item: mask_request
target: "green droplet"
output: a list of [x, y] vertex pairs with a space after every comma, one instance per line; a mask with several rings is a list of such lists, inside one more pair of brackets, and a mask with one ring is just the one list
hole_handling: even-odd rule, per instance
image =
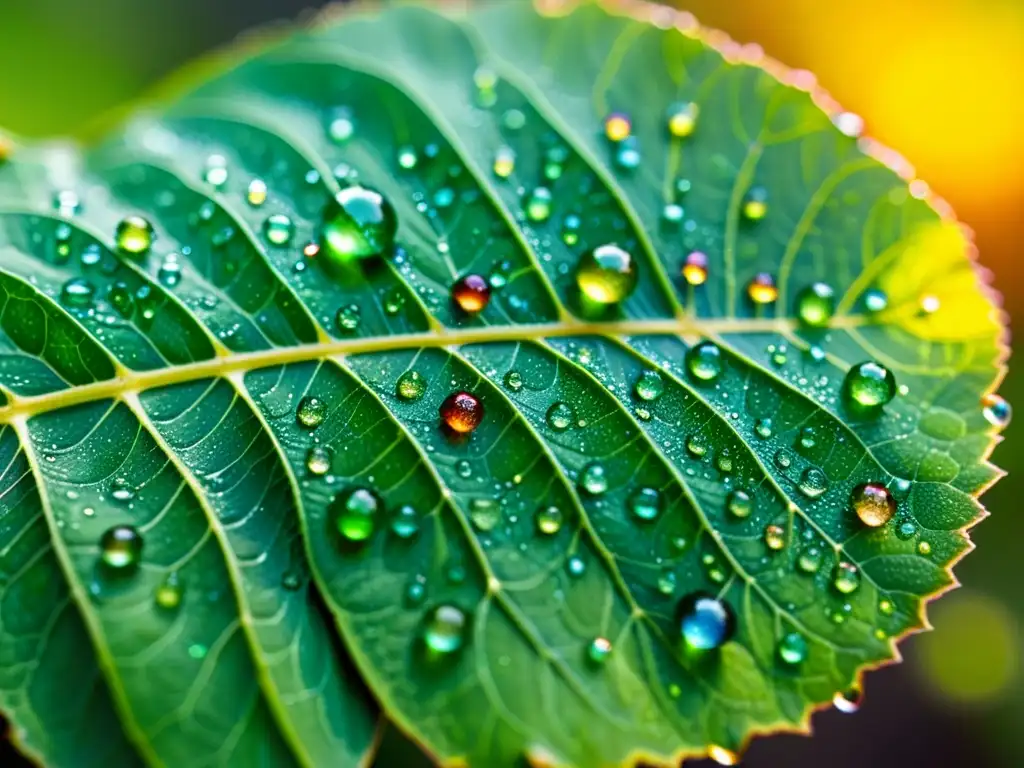
[[205, 658], [208, 652], [208, 648], [204, 644], [194, 643], [189, 646], [188, 651], [190, 657], [196, 660], [200, 660]]
[[525, 209], [527, 218], [534, 222], [544, 222], [550, 217], [552, 204], [552, 195], [549, 189], [545, 187], [537, 187], [530, 192], [525, 202]]
[[566, 565], [567, 571], [571, 577], [578, 577], [584, 574], [586, 567], [585, 563], [581, 557], [573, 556], [567, 560]]
[[327, 130], [328, 136], [333, 143], [340, 144], [347, 142], [354, 135], [355, 129], [355, 124], [354, 119], [350, 110], [343, 107], [334, 110], [329, 119], [327, 126]]
[[765, 218], [768, 212], [768, 195], [767, 190], [763, 187], [753, 187], [747, 194], [744, 199], [742, 206], [742, 213], [745, 219], [749, 221], [759, 221]]
[[643, 372], [637, 380], [634, 386], [634, 390], [637, 397], [645, 401], [655, 401], [664, 393], [664, 383], [661, 376], [655, 371], [648, 370]]
[[584, 467], [580, 474], [580, 479], [579, 483], [582, 489], [587, 493], [591, 495], [602, 495], [608, 488], [608, 481], [604, 467], [599, 463], [595, 462], [591, 462]]
[[392, 288], [384, 295], [383, 305], [385, 314], [389, 316], [394, 316], [401, 312], [405, 304], [406, 300], [405, 294], [398, 288]]
[[687, 450], [692, 457], [700, 459], [706, 455], [708, 450], [708, 441], [701, 435], [695, 434], [688, 437], [686, 443]]
[[654, 520], [659, 516], [662, 504], [661, 495], [656, 489], [648, 487], [641, 487], [633, 492], [627, 499], [627, 507], [631, 514], [640, 521], [647, 522]]
[[588, 647], [587, 652], [588, 659], [595, 665], [603, 665], [611, 654], [613, 649], [611, 641], [603, 637], [597, 637], [592, 641]]
[[107, 530], [100, 539], [101, 560], [104, 566], [115, 571], [126, 572], [133, 570], [139, 565], [144, 542], [142, 536], [136, 528], [126, 525], [118, 525]]
[[61, 302], [67, 306], [77, 308], [87, 308], [91, 306], [93, 302], [95, 294], [95, 287], [92, 282], [84, 278], [72, 278], [63, 284], [61, 291]]
[[878, 608], [881, 613], [886, 616], [890, 616], [894, 614], [895, 610], [895, 605], [890, 599], [882, 599], [879, 603]]
[[802, 473], [798, 485], [799, 491], [809, 498], [818, 498], [827, 491], [829, 483], [827, 477], [823, 471], [815, 467], [808, 467]]
[[177, 572], [170, 572], [156, 589], [154, 593], [154, 602], [159, 608], [170, 611], [177, 609], [180, 605], [183, 598], [184, 589]]
[[556, 402], [550, 406], [546, 414], [546, 420], [550, 428], [558, 432], [564, 431], [572, 425], [574, 418], [574, 414], [572, 408], [567, 404], [563, 402]]
[[674, 594], [677, 586], [677, 577], [674, 571], [670, 569], [663, 569], [659, 576], [657, 586], [660, 593], [667, 596]]
[[300, 401], [296, 411], [296, 420], [299, 425], [308, 429], [314, 429], [322, 423], [328, 412], [328, 408], [326, 402], [314, 396], [306, 396]]
[[576, 281], [578, 287], [587, 300], [600, 305], [610, 305], [619, 303], [627, 298], [634, 290], [638, 281], [637, 267], [631, 254], [616, 244], [603, 244], [581, 257], [576, 269]]
[[336, 324], [340, 332], [345, 333], [350, 333], [354, 331], [358, 328], [361, 318], [361, 314], [358, 306], [354, 304], [350, 304], [338, 309], [336, 316]]
[[789, 665], [797, 665], [802, 663], [806, 659], [808, 651], [808, 645], [806, 639], [799, 632], [791, 632], [782, 637], [778, 644], [777, 649], [779, 658], [785, 663]]
[[119, 250], [123, 253], [135, 256], [145, 254], [151, 248], [153, 240], [153, 231], [152, 226], [148, 220], [140, 216], [133, 215], [123, 219], [118, 223], [115, 234], [115, 242]]
[[362, 542], [370, 538], [375, 531], [381, 504], [379, 497], [371, 490], [363, 487], [355, 487], [338, 494], [330, 504], [329, 513], [333, 519], [336, 529], [343, 538], [351, 542]]
[[211, 155], [206, 161], [203, 178], [205, 182], [216, 188], [222, 187], [228, 181], [228, 167], [227, 160], [221, 155]]
[[518, 392], [523, 387], [523, 380], [522, 376], [518, 371], [510, 370], [504, 375], [503, 382], [505, 387], [514, 392]]
[[851, 405], [867, 409], [879, 408], [890, 402], [896, 394], [896, 380], [891, 371], [878, 363], [871, 361], [867, 361], [854, 366], [849, 370], [844, 381], [843, 392], [845, 397]]
[[394, 535], [402, 539], [411, 539], [419, 533], [420, 527], [420, 520], [419, 515], [415, 508], [410, 505], [403, 505], [394, 511], [391, 516], [390, 523], [390, 529]]
[[767, 547], [773, 551], [780, 551], [785, 547], [786, 537], [785, 531], [781, 526], [772, 524], [767, 526], [764, 531], [764, 540]]
[[911, 521], [908, 520], [901, 523], [898, 527], [896, 531], [898, 537], [903, 540], [907, 540], [914, 537], [917, 532], [916, 525]]
[[467, 614], [461, 609], [453, 605], [443, 604], [432, 609], [427, 615], [423, 629], [423, 642], [429, 654], [444, 656], [456, 653], [464, 646], [468, 634], [469, 622]]
[[754, 503], [752, 497], [747, 491], [741, 489], [737, 489], [728, 494], [726, 507], [728, 512], [734, 517], [740, 519], [745, 519], [751, 516], [754, 508]]
[[469, 517], [475, 528], [482, 532], [488, 532], [494, 529], [501, 521], [502, 515], [500, 503], [496, 500], [488, 498], [484, 499], [478, 498], [471, 501], [469, 505]]
[[754, 427], [755, 434], [762, 439], [768, 439], [772, 437], [773, 433], [773, 423], [771, 419], [766, 417], [757, 420]]
[[792, 463], [792, 454], [785, 450], [778, 450], [774, 457], [774, 462], [777, 467], [781, 469], [788, 469]]
[[535, 523], [538, 531], [545, 535], [554, 535], [561, 529], [563, 521], [563, 513], [558, 507], [552, 506], [546, 506], [538, 509], [535, 514]]
[[821, 551], [816, 547], [812, 545], [806, 545], [801, 551], [798, 558], [797, 565], [800, 570], [807, 574], [814, 574], [820, 569], [822, 558]]
[[835, 310], [835, 297], [833, 288], [824, 282], [816, 282], [803, 289], [798, 295], [796, 302], [797, 315], [804, 324], [813, 327], [824, 327], [830, 322]]
[[566, 215], [563, 223], [562, 236], [562, 240], [566, 245], [573, 246], [579, 242], [579, 232], [581, 225], [581, 221], [580, 217], [574, 214]]
[[413, 370], [407, 370], [400, 375], [396, 383], [396, 394], [399, 399], [406, 401], [415, 401], [421, 398], [427, 390], [427, 381], [425, 377], [417, 371]]
[[294, 225], [291, 219], [285, 214], [273, 214], [265, 219], [263, 226], [263, 232], [264, 236], [269, 243], [278, 246], [285, 246], [290, 242], [294, 234]]
[[800, 433], [797, 446], [799, 448], [809, 450], [815, 447], [817, 443], [817, 437], [814, 428], [809, 426], [803, 428]]
[[107, 298], [113, 308], [123, 317], [128, 318], [133, 314], [135, 306], [135, 300], [132, 294], [131, 288], [123, 281], [118, 281], [110, 285]]
[[919, 555], [926, 556], [930, 554], [932, 550], [930, 543], [926, 541], [920, 541], [917, 548]]
[[416, 574], [406, 586], [404, 594], [404, 602], [409, 607], [413, 607], [421, 605], [425, 599], [427, 592], [426, 577], [420, 574]]
[[729, 451], [726, 447], [720, 451], [715, 461], [717, 469], [724, 474], [732, 473], [734, 467], [733, 460]]
[[842, 594], [851, 594], [859, 587], [860, 581], [860, 575], [858, 569], [851, 563], [843, 561], [837, 565], [833, 574], [833, 585], [836, 590]]
[[352, 186], [344, 189], [332, 199], [324, 210], [321, 243], [326, 256], [337, 263], [379, 255], [393, 247], [398, 225], [396, 214], [390, 203], [377, 191], [362, 186]]
[[330, 470], [332, 462], [332, 454], [328, 447], [320, 445], [313, 445], [308, 451], [306, 455], [306, 468], [309, 473], [316, 476], [321, 476], [325, 474]]
[[704, 341], [690, 348], [686, 354], [686, 366], [689, 374], [699, 382], [713, 382], [722, 373], [723, 363], [721, 351], [718, 346], [709, 341]]

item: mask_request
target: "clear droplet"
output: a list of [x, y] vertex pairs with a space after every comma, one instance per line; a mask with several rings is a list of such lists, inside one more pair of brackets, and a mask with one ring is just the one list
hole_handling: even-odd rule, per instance
[[860, 574], [856, 566], [851, 563], [843, 561], [837, 565], [833, 574], [833, 585], [837, 591], [844, 595], [853, 593], [859, 587], [860, 581]]
[[576, 271], [576, 281], [578, 287], [587, 300], [600, 305], [609, 305], [616, 304], [626, 299], [635, 289], [638, 279], [637, 265], [629, 252], [614, 244], [605, 244], [597, 247], [580, 258]]
[[801, 549], [797, 562], [798, 568], [806, 574], [814, 574], [819, 570], [822, 562], [822, 554], [818, 547], [811, 545], [807, 545]]
[[357, 543], [365, 541], [371, 537], [376, 529], [378, 516], [382, 506], [380, 499], [372, 490], [364, 487], [355, 487], [338, 494], [330, 504], [329, 513], [339, 534], [348, 541]]
[[470, 393], [462, 391], [451, 394], [445, 399], [440, 407], [439, 412], [442, 422], [454, 433], [467, 434], [475, 430], [483, 420], [484, 414], [484, 407], [482, 402], [475, 396]]
[[677, 625], [685, 650], [692, 652], [705, 652], [719, 648], [731, 639], [735, 632], [736, 626], [734, 613], [728, 604], [705, 592], [696, 592], [687, 595], [680, 600], [676, 610]]
[[372, 189], [360, 186], [351, 186], [343, 189], [329, 201], [323, 213], [323, 223], [321, 233], [321, 245], [325, 254], [333, 262], [344, 263], [351, 260], [377, 256], [388, 250], [393, 246], [398, 226], [398, 221], [393, 207], [383, 195]]
[[122, 477], [118, 477], [112, 481], [110, 490], [112, 499], [117, 502], [123, 504], [130, 502], [135, 498], [136, 490], [129, 482], [128, 480]]
[[718, 454], [715, 461], [716, 466], [719, 471], [726, 474], [731, 473], [734, 467], [733, 460], [728, 448], [723, 448]]
[[61, 291], [61, 301], [65, 306], [77, 308], [86, 308], [91, 306], [94, 300], [95, 294], [95, 287], [93, 283], [87, 279], [83, 278], [72, 278], [63, 284]]
[[686, 354], [686, 367], [691, 376], [701, 382], [711, 383], [722, 373], [723, 367], [722, 353], [718, 346], [709, 341], [704, 341], [690, 348]]
[[306, 458], [306, 467], [308, 472], [312, 475], [317, 476], [321, 476], [325, 474], [331, 469], [332, 457], [330, 449], [325, 446], [319, 445], [314, 445], [307, 451]]
[[547, 506], [538, 509], [535, 514], [535, 524], [538, 531], [542, 534], [550, 536], [555, 534], [561, 529], [563, 521], [563, 513], [557, 506]]
[[648, 487], [641, 487], [632, 492], [627, 501], [628, 510], [635, 518], [643, 522], [647, 522], [655, 520], [660, 515], [662, 504], [661, 494], [656, 489]]
[[772, 437], [773, 433], [773, 423], [771, 418], [767, 417], [756, 420], [754, 427], [754, 431], [757, 436], [762, 439], [768, 439]]
[[694, 458], [701, 459], [708, 453], [708, 442], [706, 438], [698, 434], [687, 436], [686, 443], [687, 452]]
[[329, 118], [327, 126], [327, 134], [331, 141], [336, 144], [342, 144], [348, 141], [355, 133], [355, 122], [351, 110], [344, 107], [334, 109]]
[[562, 432], [569, 428], [572, 424], [575, 418], [572, 408], [567, 404], [563, 402], [556, 402], [550, 406], [546, 414], [546, 420], [549, 427], [557, 432]]
[[757, 305], [767, 305], [775, 302], [778, 297], [778, 289], [773, 276], [769, 273], [763, 272], [755, 275], [748, 284], [747, 289], [748, 296], [753, 303]]
[[827, 326], [835, 311], [835, 296], [833, 288], [828, 284], [821, 282], [815, 282], [802, 290], [798, 295], [796, 303], [797, 315], [805, 325], [813, 327], [822, 327]]
[[1008, 401], [996, 393], [991, 393], [984, 396], [981, 402], [984, 418], [993, 426], [999, 429], [1005, 429], [1009, 424], [1012, 417], [1012, 409]]
[[693, 286], [703, 285], [706, 281], [708, 276], [708, 258], [705, 253], [698, 251], [693, 251], [687, 255], [682, 270], [682, 274], [687, 283]]
[[773, 551], [780, 551], [785, 547], [786, 539], [785, 529], [778, 525], [770, 524], [764, 529], [764, 540], [767, 547]]
[[888, 307], [888, 297], [884, 292], [878, 289], [870, 289], [864, 293], [864, 304], [868, 312], [873, 314], [882, 312]]
[[799, 490], [807, 497], [812, 499], [817, 498], [824, 494], [828, 490], [829, 482], [827, 476], [821, 469], [814, 467], [808, 467], [802, 472], [798, 485]]
[[115, 242], [119, 250], [123, 253], [134, 256], [144, 255], [151, 248], [153, 240], [153, 228], [148, 220], [140, 216], [132, 215], [123, 219], [118, 223], [115, 234]]
[[566, 567], [568, 574], [572, 577], [576, 578], [583, 575], [586, 569], [586, 565], [584, 560], [578, 556], [571, 556], [566, 563]]
[[671, 105], [668, 111], [667, 124], [669, 134], [675, 138], [685, 138], [691, 136], [695, 130], [699, 113], [699, 108], [697, 104], [692, 102], [681, 102]]
[[851, 504], [860, 521], [870, 527], [876, 528], [885, 525], [895, 514], [897, 506], [896, 501], [888, 489], [883, 485], [875, 483], [865, 483], [857, 486], [853, 491], [851, 497]]
[[515, 370], [510, 370], [504, 375], [503, 382], [505, 387], [514, 392], [518, 392], [523, 387], [523, 379], [521, 374]]
[[323, 421], [327, 415], [328, 409], [326, 402], [314, 396], [306, 396], [301, 399], [296, 410], [296, 420], [299, 425], [308, 429], [312, 429], [318, 427]]
[[216, 188], [220, 188], [227, 182], [229, 174], [227, 161], [225, 157], [219, 154], [215, 154], [208, 157], [205, 166], [203, 178], [205, 182]]
[[102, 564], [112, 570], [120, 572], [129, 572], [138, 567], [144, 543], [141, 533], [134, 527], [127, 525], [117, 525], [105, 531], [100, 540], [100, 555]]
[[894, 375], [889, 369], [874, 361], [866, 361], [852, 367], [847, 374], [844, 381], [843, 392], [844, 396], [851, 405], [866, 409], [877, 409], [889, 403], [894, 397], [896, 393], [896, 381]]
[[729, 494], [727, 498], [726, 507], [727, 511], [734, 517], [738, 519], [745, 519], [751, 516], [754, 508], [754, 503], [752, 497], [747, 491], [740, 489], [736, 489]]
[[488, 532], [494, 529], [501, 521], [502, 516], [500, 503], [496, 499], [487, 498], [471, 500], [469, 507], [469, 517], [475, 528], [482, 532]]
[[158, 269], [157, 278], [162, 285], [168, 288], [173, 288], [179, 284], [182, 276], [182, 266], [178, 259], [178, 254], [170, 253], [165, 256]]
[[778, 657], [786, 664], [793, 666], [801, 664], [806, 659], [808, 652], [808, 644], [803, 635], [797, 632], [790, 632], [780, 639], [777, 648]]
[[469, 627], [469, 618], [463, 610], [453, 605], [443, 604], [432, 609], [427, 615], [423, 629], [423, 642], [428, 653], [432, 655], [447, 656], [455, 653], [462, 649], [467, 640]]
[[553, 198], [550, 190], [545, 187], [536, 187], [528, 195], [525, 202], [525, 210], [527, 218], [534, 222], [543, 222], [550, 218]]
[[580, 486], [587, 493], [591, 495], [600, 495], [607, 491], [608, 487], [608, 481], [604, 467], [599, 463], [595, 462], [591, 462], [584, 467], [580, 474]]
[[130, 287], [122, 281], [118, 281], [111, 284], [108, 292], [107, 299], [115, 310], [123, 317], [128, 318], [133, 314], [135, 306], [135, 301]]
[[338, 330], [343, 333], [350, 333], [354, 331], [358, 328], [361, 318], [361, 313], [359, 307], [353, 303], [340, 308], [337, 312], [335, 319]]
[[896, 532], [898, 537], [902, 540], [908, 540], [912, 538], [916, 535], [917, 531], [916, 525], [911, 521], [905, 519], [897, 528]]
[[406, 401], [414, 401], [418, 400], [425, 394], [428, 383], [425, 377], [417, 371], [413, 370], [407, 370], [400, 375], [396, 383], [396, 394], [399, 399]]
[[270, 216], [266, 218], [263, 224], [263, 234], [267, 241], [273, 245], [278, 246], [285, 246], [291, 241], [294, 234], [294, 225], [292, 221], [287, 215], [278, 213]]
[[667, 596], [671, 596], [675, 592], [677, 585], [677, 577], [674, 571], [666, 568], [662, 570], [658, 578], [657, 586], [660, 593]]
[[420, 516], [416, 509], [410, 505], [403, 505], [392, 512], [389, 526], [392, 533], [400, 539], [408, 540], [417, 536], [420, 530]]
[[172, 611], [178, 608], [182, 601], [184, 593], [184, 589], [179, 576], [176, 572], [170, 572], [154, 591], [154, 602], [160, 608], [167, 611]]
[[614, 158], [616, 166], [624, 170], [633, 170], [639, 167], [641, 163], [641, 155], [638, 142], [636, 138], [631, 136], [620, 142], [615, 152]]
[[648, 370], [643, 372], [638, 378], [634, 386], [634, 391], [637, 397], [648, 402], [657, 400], [664, 393], [664, 383], [660, 375], [655, 371]]

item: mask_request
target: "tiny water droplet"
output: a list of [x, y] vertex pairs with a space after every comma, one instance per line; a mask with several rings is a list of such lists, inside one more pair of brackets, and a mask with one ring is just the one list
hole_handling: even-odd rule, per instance
[[771, 418], [766, 417], [756, 420], [754, 428], [755, 433], [759, 438], [766, 439], [772, 438], [773, 433], [773, 423]]
[[370, 489], [363, 487], [355, 487], [346, 490], [336, 496], [330, 504], [329, 513], [339, 534], [349, 542], [363, 542], [370, 538], [376, 530], [378, 514], [382, 505], [378, 496]]
[[925, 556], [929, 555], [932, 550], [930, 543], [926, 541], [920, 541], [917, 548], [920, 555]]
[[162, 285], [168, 288], [173, 288], [178, 285], [181, 279], [182, 271], [182, 266], [178, 259], [178, 255], [174, 253], [170, 253], [165, 256], [158, 269], [157, 278]]
[[793, 666], [801, 664], [806, 659], [808, 652], [808, 644], [803, 635], [797, 632], [790, 632], [781, 638], [778, 643], [777, 650], [778, 656], [785, 664]]
[[686, 650], [692, 652], [705, 652], [719, 648], [731, 639], [737, 628], [734, 613], [728, 604], [705, 592], [694, 592], [683, 597], [677, 605], [676, 620], [681, 639]]
[[808, 545], [801, 550], [797, 562], [798, 568], [806, 574], [814, 574], [820, 569], [822, 558], [821, 552], [816, 546]]
[[92, 305], [95, 294], [95, 287], [93, 283], [87, 279], [83, 278], [72, 278], [63, 284], [61, 291], [61, 302], [68, 307], [82, 308], [86, 308]]
[[471, 393], [461, 391], [449, 395], [440, 406], [439, 413], [442, 421], [452, 432], [460, 434], [467, 434], [475, 430], [483, 420], [484, 414], [484, 407], [482, 402]]
[[732, 516], [738, 519], [746, 519], [752, 514], [754, 507], [754, 503], [750, 494], [746, 491], [742, 489], [736, 489], [728, 495], [726, 503], [726, 509]]
[[419, 515], [415, 508], [410, 505], [402, 505], [391, 514], [390, 523], [389, 527], [392, 533], [399, 538], [406, 540], [414, 538], [420, 532], [420, 522]]
[[629, 252], [615, 244], [604, 244], [593, 249], [580, 258], [576, 271], [576, 283], [585, 298], [599, 305], [610, 305], [619, 303], [626, 299], [634, 290], [638, 281], [637, 265]]
[[504, 375], [503, 382], [505, 387], [514, 392], [518, 392], [523, 387], [523, 379], [521, 374], [515, 370], [510, 370]]
[[708, 276], [708, 258], [705, 253], [698, 251], [693, 251], [687, 255], [682, 270], [682, 274], [687, 283], [693, 286], [703, 285], [706, 281]]
[[785, 546], [786, 537], [785, 530], [779, 525], [772, 524], [767, 526], [764, 531], [764, 540], [767, 547], [773, 551], [781, 551]]
[[127, 284], [122, 281], [118, 281], [110, 285], [107, 296], [108, 300], [116, 311], [123, 317], [128, 318], [133, 314], [135, 306], [135, 301], [130, 288]]
[[355, 122], [351, 110], [345, 107], [341, 107], [332, 111], [327, 124], [327, 134], [331, 141], [336, 144], [342, 144], [348, 141], [355, 133]]
[[406, 145], [398, 149], [397, 160], [400, 167], [405, 170], [410, 170], [416, 167], [418, 160], [418, 155], [414, 147]]
[[225, 157], [219, 154], [215, 154], [208, 157], [206, 161], [203, 177], [205, 182], [216, 188], [220, 188], [227, 182], [229, 174], [227, 161]]
[[247, 190], [246, 198], [248, 203], [254, 207], [260, 207], [266, 202], [268, 194], [268, 189], [266, 184], [262, 179], [256, 178], [250, 181]]
[[361, 318], [361, 313], [359, 307], [353, 303], [340, 308], [337, 312], [335, 319], [337, 327], [341, 333], [350, 333], [354, 331], [358, 328]]
[[423, 641], [427, 651], [430, 655], [445, 656], [453, 654], [461, 650], [467, 639], [469, 627], [469, 620], [467, 614], [461, 609], [451, 604], [443, 604], [431, 610], [427, 615], [423, 629]]
[[604, 130], [606, 138], [613, 143], [618, 143], [628, 138], [631, 134], [632, 124], [630, 119], [626, 114], [619, 112], [613, 112], [606, 117], [604, 121]]
[[581, 557], [573, 556], [567, 560], [566, 567], [568, 574], [572, 577], [578, 577], [584, 574], [586, 567], [585, 563]]
[[868, 312], [873, 314], [882, 312], [888, 307], [888, 297], [884, 292], [878, 289], [870, 289], [864, 293], [864, 304]]
[[287, 215], [278, 213], [270, 216], [265, 219], [263, 223], [263, 234], [267, 241], [273, 245], [280, 246], [285, 246], [290, 242], [294, 234], [294, 225], [291, 219]]
[[877, 483], [867, 483], [856, 486], [851, 495], [851, 504], [858, 517], [864, 525], [875, 528], [885, 525], [894, 516], [897, 506], [896, 500], [885, 486]]
[[736, 766], [740, 760], [738, 753], [716, 744], [710, 744], [708, 747], [708, 755], [710, 759], [722, 766]]
[[115, 242], [118, 249], [123, 253], [134, 256], [139, 256], [148, 252], [152, 245], [153, 239], [153, 228], [148, 220], [141, 216], [133, 215], [121, 220], [116, 227], [115, 236]]
[[667, 569], [663, 569], [659, 576], [657, 586], [660, 593], [667, 596], [671, 596], [675, 592], [677, 585], [677, 577], [674, 571]]
[[183, 598], [184, 588], [181, 583], [179, 575], [175, 572], [170, 572], [157, 587], [154, 592], [154, 602], [160, 608], [167, 611], [173, 611], [179, 607]]
[[312, 475], [317, 476], [321, 476], [325, 474], [331, 469], [332, 457], [330, 449], [325, 446], [319, 445], [313, 445], [308, 451], [306, 455], [306, 467], [308, 472]]
[[664, 383], [660, 375], [656, 371], [646, 370], [638, 378], [634, 386], [634, 391], [637, 397], [645, 401], [655, 401], [664, 393]]
[[515, 168], [515, 162], [516, 156], [511, 147], [505, 146], [500, 146], [496, 151], [492, 166], [493, 173], [499, 178], [506, 179], [512, 174]]
[[409, 582], [406, 586], [404, 593], [404, 602], [409, 607], [414, 607], [422, 604], [426, 597], [427, 589], [426, 577], [420, 574], [416, 574]]
[[576, 245], [579, 240], [579, 232], [581, 225], [580, 217], [574, 214], [570, 214], [564, 218], [562, 232], [562, 239], [565, 244], [571, 246]]
[[131, 501], [135, 498], [136, 491], [125, 478], [119, 477], [113, 480], [111, 484], [111, 497], [116, 501], [120, 503], [125, 503]]
[[733, 472], [733, 461], [729, 450], [726, 448], [720, 451], [716, 458], [715, 464], [718, 470], [723, 473], [727, 474]]
[[478, 498], [472, 500], [469, 505], [469, 517], [475, 528], [482, 532], [488, 532], [494, 529], [501, 521], [502, 515], [500, 503], [496, 499], [486, 498]]
[[751, 189], [746, 195], [742, 204], [742, 214], [745, 219], [752, 222], [759, 221], [765, 218], [768, 212], [768, 191], [763, 187], [758, 186]]
[[661, 511], [662, 501], [660, 493], [655, 488], [642, 487], [635, 490], [627, 499], [627, 508], [634, 517], [643, 522], [653, 521], [658, 517]]
[[901, 523], [898, 527], [896, 532], [898, 537], [902, 540], [907, 540], [914, 537], [917, 532], [916, 525], [911, 521], [908, 520]]
[[587, 654], [589, 661], [596, 665], [602, 665], [612, 653], [613, 647], [611, 641], [604, 637], [597, 637], [592, 640], [587, 649]]
[[711, 383], [722, 373], [723, 363], [721, 351], [717, 345], [709, 341], [699, 343], [688, 350], [685, 358], [687, 370], [691, 376], [700, 382]]
[[808, 467], [802, 472], [798, 486], [799, 490], [807, 497], [813, 499], [817, 498], [824, 494], [828, 489], [829, 483], [827, 476], [821, 469], [814, 467]]
[[703, 458], [707, 454], [708, 448], [708, 441], [701, 435], [695, 434], [689, 436], [686, 441], [686, 447], [689, 454], [693, 457], [699, 459]]
[[415, 370], [407, 370], [400, 375], [396, 383], [396, 396], [400, 399], [409, 402], [418, 400], [425, 394], [428, 383], [426, 379], [422, 374]]
[[833, 574], [833, 585], [837, 591], [844, 595], [853, 593], [859, 587], [860, 581], [860, 574], [856, 566], [848, 562], [842, 561], [837, 565]]

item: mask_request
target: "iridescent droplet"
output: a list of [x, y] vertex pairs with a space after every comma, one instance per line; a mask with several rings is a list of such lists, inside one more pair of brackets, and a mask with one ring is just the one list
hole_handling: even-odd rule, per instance
[[682, 270], [682, 274], [687, 283], [693, 286], [703, 285], [706, 281], [708, 276], [708, 258], [705, 253], [698, 251], [693, 251], [687, 255]]
[[989, 393], [983, 397], [981, 403], [984, 417], [989, 424], [1001, 430], [1008, 426], [1012, 417], [1012, 408], [1008, 401], [996, 393]]
[[461, 278], [452, 286], [451, 297], [454, 304], [463, 312], [467, 314], [476, 314], [482, 311], [489, 303], [491, 296], [491, 288], [486, 279], [480, 275], [470, 274]]
[[885, 486], [877, 483], [867, 483], [856, 486], [851, 495], [851, 504], [859, 519], [867, 526], [875, 528], [880, 527], [889, 522], [895, 514], [897, 507], [896, 500]]
[[778, 297], [778, 289], [774, 277], [769, 273], [763, 272], [755, 275], [750, 281], [747, 286], [747, 292], [750, 299], [755, 305], [767, 305], [775, 302]]
[[610, 305], [620, 303], [632, 293], [638, 283], [638, 272], [636, 263], [629, 252], [615, 244], [605, 244], [597, 247], [582, 256], [576, 268], [576, 283], [583, 295], [590, 301], [600, 305]]

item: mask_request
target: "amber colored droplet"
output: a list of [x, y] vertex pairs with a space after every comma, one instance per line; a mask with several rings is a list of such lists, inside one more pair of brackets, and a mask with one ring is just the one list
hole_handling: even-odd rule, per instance
[[772, 275], [765, 273], [758, 273], [750, 282], [747, 289], [750, 299], [756, 304], [762, 305], [773, 303], [778, 297], [778, 288]]
[[488, 305], [491, 295], [491, 290], [486, 278], [476, 274], [471, 274], [463, 277], [454, 284], [451, 291], [452, 300], [460, 310], [471, 315], [480, 312]]
[[478, 398], [467, 392], [462, 391], [454, 393], [444, 400], [439, 410], [440, 415], [443, 421], [452, 431], [462, 434], [470, 433], [478, 427], [484, 417], [484, 407]]
[[620, 113], [612, 113], [606, 117], [604, 122], [605, 134], [608, 140], [616, 143], [621, 142], [630, 136], [632, 127], [630, 118], [624, 114]]
[[697, 286], [705, 283], [708, 275], [708, 258], [703, 252], [697, 251], [693, 251], [687, 255], [682, 271], [683, 278], [691, 285]]

